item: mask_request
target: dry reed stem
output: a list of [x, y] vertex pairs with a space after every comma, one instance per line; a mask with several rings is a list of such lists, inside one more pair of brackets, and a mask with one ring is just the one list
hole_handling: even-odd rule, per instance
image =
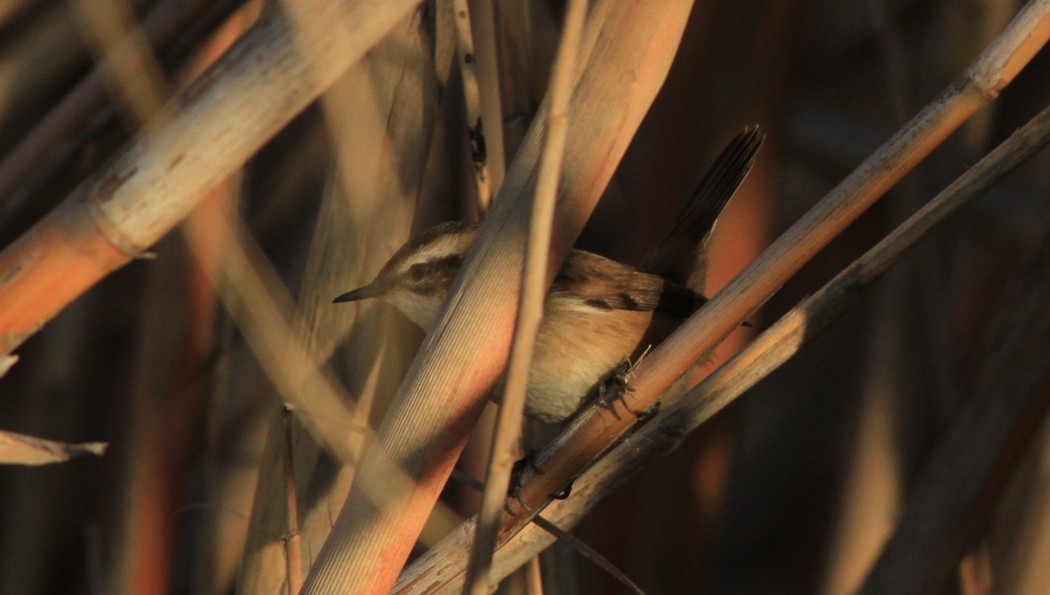
[[497, 81], [501, 103], [501, 117], [506, 114], [506, 120], [502, 121], [502, 146], [498, 148], [508, 158], [516, 154], [536, 109], [532, 81], [541, 77], [540, 72], [554, 59], [545, 59], [546, 45], [536, 41], [536, 37], [544, 37], [545, 32], [553, 37], [555, 31], [554, 20], [546, 4], [508, 0], [498, 0], [494, 2], [481, 2], [492, 6], [494, 26], [498, 33], [496, 41], [497, 47], [495, 54], [499, 61], [497, 67], [501, 73], [515, 73], [515, 76], [503, 76]]
[[[241, 330], [252, 351], [281, 396], [297, 414], [304, 426], [319, 443], [343, 463], [352, 464], [360, 458], [362, 448], [353, 434], [369, 433], [369, 429], [353, 425], [352, 400], [337, 380], [320, 366], [318, 360], [304, 346], [288, 317], [295, 310], [291, 297], [284, 288], [279, 276], [266, 259], [259, 247], [233, 223], [217, 212], [208, 224], [208, 230], [222, 229], [222, 237], [228, 238], [224, 253], [225, 259], [221, 277], [211, 279], [232, 319]], [[206, 243], [201, 222], [194, 218], [185, 227], [191, 248]]]
[[[429, 34], [415, 15], [402, 20], [382, 42], [325, 93], [322, 104], [325, 121], [337, 155], [317, 220], [298, 298], [304, 323], [294, 330], [317, 360], [326, 361], [340, 342], [345, 342], [352, 377], [365, 377], [354, 396], [358, 399], [343, 434], [362, 445], [368, 437], [348, 431], [348, 427], [366, 427], [374, 396], [390, 394], [396, 387], [389, 375], [391, 359], [402, 357], [390, 331], [395, 313], [374, 307], [360, 314], [358, 308], [330, 304], [333, 297], [362, 282], [383, 264], [387, 249], [408, 236], [413, 207], [426, 201], [426, 185], [431, 166], [427, 159], [434, 133], [433, 108], [436, 92], [430, 79], [438, 63], [452, 64], [454, 49], [435, 48], [433, 59], [427, 54]], [[281, 545], [275, 537], [284, 527], [265, 530], [283, 522], [274, 512], [281, 493], [259, 491], [253, 509], [253, 531], [245, 563], [251, 591], [284, 581]], [[345, 497], [355, 470], [344, 467], [326, 497], [327, 503], [304, 511], [302, 536], [309, 559], [318, 551], [330, 528], [329, 510], [338, 510]], [[462, 519], [444, 507], [435, 511], [435, 523], [453, 527]], [[298, 461], [308, 460], [309, 448], [301, 441], [297, 444], [297, 471], [305, 478]], [[279, 461], [268, 457], [262, 470], [266, 478], [278, 476], [268, 467]], [[308, 404], [298, 411], [300, 419], [313, 415]], [[346, 337], [351, 323], [356, 325], [349, 341]]]
[[302, 574], [302, 558], [298, 519], [299, 514], [294, 469], [294, 448], [291, 409], [285, 408], [282, 413], [283, 437], [282, 460], [287, 531], [283, 538], [285, 546], [286, 578], [288, 595], [295, 595], [300, 591], [303, 579]]
[[[279, 594], [285, 591], [288, 577], [286, 547], [284, 538], [287, 534], [287, 503], [284, 484], [285, 420], [271, 409], [266, 415], [267, 427], [252, 497], [246, 504], [250, 509], [242, 554], [237, 566], [236, 577], [237, 592], [246, 594], [261, 593]], [[298, 447], [303, 442], [298, 439], [295, 448], [295, 459], [296, 475], [301, 481], [316, 467], [319, 451], [304, 451]], [[310, 552], [309, 539], [305, 534], [307, 519], [301, 514], [300, 534], [306, 551]], [[309, 515], [309, 510], [303, 510], [304, 515]]]
[[475, 47], [475, 64], [481, 104], [481, 116], [484, 126], [485, 153], [491, 191], [496, 193], [502, 184], [506, 174], [506, 153], [499, 71], [499, 61], [494, 10], [494, 3], [490, 0], [475, 1], [471, 2], [471, 13], [472, 35]]
[[[192, 404], [186, 401], [187, 391], [179, 390], [181, 397], [171, 403], [166, 412], [147, 404], [150, 399], [138, 398], [135, 419], [140, 429], [136, 437], [135, 460], [126, 473], [130, 474], [132, 501], [128, 514], [135, 542], [114, 576], [127, 578], [114, 582], [129, 583], [136, 590], [149, 590], [166, 581], [167, 567], [160, 573], [150, 570], [150, 564], [167, 558], [172, 538], [168, 522], [159, 526], [140, 513], [163, 501], [163, 492], [155, 483], [162, 475], [138, 472], [144, 469], [169, 468], [184, 450]], [[124, 0], [106, 0], [89, 6], [83, 3], [75, 4], [83, 35], [98, 63], [97, 70], [106, 72], [109, 89], [132, 126], [141, 127], [156, 115], [169, 95], [163, 73], [135, 20], [133, 12]], [[177, 358], [198, 370], [211, 344], [211, 306], [214, 301], [205, 282], [203, 290], [197, 291], [202, 277], [198, 275], [191, 280], [189, 334], [187, 338], [188, 353]], [[139, 350], [135, 368], [140, 379], [139, 397], [150, 397], [151, 362], [170, 360], [163, 341], [156, 341], [167, 318], [163, 301], [152, 300], [149, 305], [140, 338], [143, 348]], [[168, 424], [167, 431], [177, 437], [165, 453], [154, 438], [154, 430], [162, 418]], [[161, 289], [172, 270], [154, 270], [150, 285], [153, 291]], [[211, 564], [204, 563], [195, 567], [197, 580], [205, 581]], [[207, 545], [196, 549], [199, 561], [205, 559], [211, 552]], [[214, 262], [203, 256], [200, 270], [211, 269]], [[222, 199], [223, 191], [216, 190], [214, 203]], [[204, 60], [215, 59], [205, 51], [201, 53]], [[212, 258], [217, 253], [204, 249]]]
[[[61, 100], [0, 162], [0, 196], [5, 197], [5, 209], [13, 208], [9, 201], [28, 196], [18, 191], [20, 185], [36, 171], [43, 168], [46, 160], [58, 151], [62, 143], [85, 127], [92, 114], [103, 107], [109, 98], [104, 83], [106, 75], [103, 69], [94, 69], [69, 92]], [[187, 24], [195, 21], [205, 9], [214, 10], [214, 0], [166, 0], [157, 4], [141, 22], [142, 33], [151, 47], [158, 48], [168, 45]], [[237, 2], [231, 0], [222, 3], [219, 9], [221, 13], [232, 12], [232, 8]]]
[[[352, 465], [358, 462], [367, 441], [362, 439], [362, 434], [371, 434], [371, 429], [354, 424], [353, 400], [346, 394], [338, 380], [320, 365], [315, 355], [308, 350], [294, 330], [302, 325], [288, 321], [287, 312], [294, 312], [294, 307], [276, 272], [265, 258], [260, 248], [247, 236], [239, 237], [231, 224], [217, 213], [207, 224], [210, 229], [222, 229], [222, 237], [231, 238], [226, 247], [222, 279], [212, 279], [231, 318], [240, 329], [262, 368], [302, 425], [319, 444], [341, 462]], [[380, 503], [406, 490], [411, 481], [402, 471], [393, 468], [387, 477], [383, 492], [371, 495]], [[185, 227], [192, 247], [204, 242], [197, 218], [191, 218]], [[441, 514], [451, 514], [443, 509]]]
[[[199, 226], [214, 225], [220, 237], [227, 239], [223, 274], [228, 282], [215, 277], [216, 271], [202, 258], [202, 264], [212, 283], [237, 322], [268, 375], [293, 409], [298, 408], [303, 412], [303, 425], [342, 462], [351, 463], [359, 458], [361, 445], [352, 432], [352, 400], [334, 377], [324, 372], [319, 360], [303, 346], [288, 320], [295, 307], [277, 273], [258, 247], [229, 220], [230, 212], [217, 210], [212, 221], [190, 219], [189, 235], [192, 249], [199, 252], [213, 240]], [[107, 0], [108, 9], [97, 14], [90, 7], [81, 6], [93, 43], [105, 67], [114, 73], [115, 93], [123, 98], [126, 108], [142, 125], [154, 116], [166, 99], [165, 83], [147, 46], [141, 43], [117, 43], [113, 41], [133, 36], [132, 14], [120, 0]], [[121, 52], [113, 56], [106, 48], [119, 48]]]
[[[304, 587], [304, 593], [385, 592], [392, 587], [422, 525], [506, 361], [520, 281], [521, 251], [528, 219], [527, 196], [531, 196], [540, 138], [539, 129], [534, 126], [487, 217], [478, 241], [464, 265], [442, 317], [428, 337], [361, 468], [357, 481]], [[592, 7], [575, 80], [571, 111], [573, 115], [548, 266], [548, 282], [568, 251], [605, 186], [664, 77], [681, 36], [690, 2], [614, 2], [607, 0]], [[370, 496], [375, 487], [387, 483], [391, 468], [402, 467], [419, 479], [399, 501], [379, 505]]]
[[457, 37], [457, 53], [465, 104], [466, 119], [467, 123], [477, 207], [480, 214], [487, 211], [492, 199], [492, 188], [488, 165], [486, 135], [482, 117], [482, 108], [476, 66], [476, 55], [471, 26], [471, 18], [467, 0], [444, 0], [451, 3]]
[[[366, 428], [367, 412], [350, 406], [353, 401], [339, 382], [323, 368], [317, 349], [331, 351], [331, 345], [317, 346], [308, 341], [314, 335], [304, 336], [305, 325], [296, 312], [295, 304], [276, 271], [250, 237], [237, 231], [245, 227], [234, 220], [229, 212], [218, 210], [204, 217], [191, 217], [184, 226], [192, 249], [200, 259], [202, 246], [216, 238], [224, 238], [224, 270], [205, 267], [211, 281], [266, 373], [306, 430], [336, 459], [347, 464], [355, 464], [372, 432]], [[253, 584], [266, 584], [271, 577], [262, 577], [259, 573], [275, 571], [271, 566], [245, 563], [248, 569], [241, 577]], [[282, 579], [301, 586], [302, 579], [291, 572]], [[291, 560], [301, 556], [287, 551], [285, 569], [291, 569]], [[267, 541], [275, 540], [279, 530], [264, 534]], [[276, 490], [287, 503], [290, 494], [285, 490]], [[455, 515], [443, 508], [439, 513], [446, 517]], [[257, 500], [252, 509], [265, 506]], [[266, 544], [254, 543], [252, 548], [261, 548]], [[300, 536], [294, 535], [289, 538], [298, 543]], [[267, 493], [261, 485], [257, 495]], [[286, 541], [285, 547], [295, 545]]]
[[521, 503], [512, 503], [512, 513], [502, 528], [502, 540], [516, 532], [566, 484], [636, 422], [634, 411], [646, 411], [672, 384], [760, 306], [793, 274], [891, 187], [979, 108], [993, 99], [1050, 37], [1050, 0], [1038, 0], [1029, 3], [971, 67], [805, 215], [636, 367], [631, 391], [625, 393], [620, 407], [594, 408], [580, 417], [551, 445], [536, 458], [543, 474], [531, 474], [522, 488]]
[[[130, 9], [119, 0], [109, 0], [100, 6], [78, 4], [87, 39], [102, 69], [109, 72], [110, 92], [116, 96], [135, 124], [143, 127], [164, 104], [169, 94], [160, 68], [141, 39], [136, 43], [117, 43], [125, 38], [136, 39]], [[227, 253], [228, 243], [237, 239], [228, 223], [234, 192], [228, 183], [225, 188], [216, 188], [192, 214], [187, 227], [193, 230], [191, 248], [208, 283], [219, 293], [243, 290], [243, 284], [219, 283], [226, 260], [221, 263], [214, 261], [215, 252]], [[297, 593], [302, 582], [296, 500], [291, 440], [290, 409], [286, 406], [282, 421], [282, 496], [285, 501], [285, 524], [281, 528], [282, 552], [285, 556], [286, 584], [290, 592]], [[270, 271], [268, 263], [249, 263], [235, 258], [228, 262], [231, 267], [252, 267], [251, 276], [259, 279], [261, 271]], [[266, 335], [253, 326], [246, 331], [246, 335]], [[253, 296], [239, 295], [239, 303], [251, 303]], [[238, 245], [236, 254], [248, 254], [250, 249]], [[268, 319], [269, 324], [279, 326], [284, 318]], [[210, 63], [220, 51], [202, 58]], [[279, 284], [278, 276], [271, 271], [270, 280]], [[286, 345], [275, 345], [271, 350], [285, 349]], [[294, 393], [289, 401], [301, 402]], [[200, 64], [197, 70], [203, 70], [209, 64]], [[316, 360], [308, 363], [316, 369]]]
[[75, 0], [72, 4], [81, 27], [81, 34], [89, 46], [98, 64], [97, 70], [107, 73], [106, 82], [110, 87], [110, 93], [116, 96], [124, 110], [128, 111], [136, 127], [142, 127], [159, 112], [162, 106], [170, 97], [165, 76], [141, 27], [137, 26], [132, 8], [123, 0]]
[[[835, 320], [841, 312], [855, 301], [863, 290], [940, 225], [1050, 141], [1050, 110], [1044, 110], [895, 230], [816, 293], [802, 302], [682, 398], [660, 411], [657, 417], [585, 472], [576, 482], [570, 499], [552, 503], [544, 512], [545, 518], [563, 528], [572, 527], [592, 509], [653, 459], [672, 451], [689, 432], [695, 429], [785, 362]], [[464, 564], [462, 542], [469, 541], [473, 526], [472, 519], [409, 567], [402, 582], [426, 584], [417, 575], [439, 568], [444, 572]], [[497, 552], [494, 569], [496, 576], [505, 576], [548, 546], [554, 539], [531, 524]], [[460, 583], [452, 582], [443, 587], [447, 590], [455, 590]], [[401, 593], [420, 592], [406, 587]]]
[[528, 380], [537, 331], [542, 318], [548, 285], [546, 275], [552, 223], [569, 118], [568, 110], [572, 77], [586, 13], [586, 1], [574, 0], [567, 7], [563, 37], [553, 66], [549, 89], [550, 103], [529, 226], [517, 323], [512, 343], [504, 390], [499, 404], [497, 423], [493, 434], [478, 526], [468, 565], [465, 591], [477, 595], [487, 594], [490, 590], [489, 574], [503, 503], [507, 495], [517, 447], [520, 441]]
[[[397, 0], [383, 3], [305, 0], [298, 5], [300, 16], [318, 25], [295, 37], [282, 11], [271, 5], [257, 24], [203, 76], [166, 107], [159, 121], [171, 124], [155, 127], [135, 140], [24, 235], [0, 253], [0, 352], [9, 353], [55, 314], [100, 279], [152, 245], [187, 215], [205, 192], [246, 161], [250, 155], [300, 111], [417, 4], [412, 0]], [[312, 64], [303, 59], [304, 54], [316, 59]]]
[[814, 337], [834, 320], [842, 310], [858, 298], [860, 290], [872, 283], [940, 225], [1046, 144], [1050, 138], [1050, 111], [1045, 111], [1028, 123], [918, 211], [864, 255], [840, 273], [820, 290], [794, 308], [677, 403], [670, 410], [681, 409], [687, 414], [686, 427], [691, 430], [711, 417], [734, 399], [793, 356], [803, 344]]
[[[103, 276], [155, 241], [193, 207], [212, 177], [239, 166], [244, 159], [319, 92], [389, 27], [412, 3], [404, 2], [365, 7], [342, 15], [351, 29], [361, 26], [362, 36], [356, 39], [345, 30], [324, 26], [324, 34], [301, 33], [294, 42], [288, 24], [273, 10], [206, 75], [179, 98], [186, 111], [173, 104], [166, 109], [170, 127], [152, 126], [109, 168], [83, 186], [28, 233], [0, 255], [0, 271], [8, 271], [0, 282], [0, 303], [5, 305], [0, 322], [0, 343], [6, 351], [14, 348], [55, 312]], [[360, 450], [338, 384], [314, 365], [285, 320], [291, 306], [279, 307], [271, 295], [280, 284], [261, 280], [258, 267], [250, 266], [249, 246], [236, 245], [229, 255], [232, 265], [225, 272], [235, 293], [222, 292], [225, 300], [272, 379], [289, 401], [301, 410], [304, 425], [341, 461], [354, 461]], [[300, 59], [297, 44], [325, 63], [311, 67]], [[251, 101], [255, 97], [269, 97], [286, 109], [274, 110], [269, 102]], [[225, 146], [233, 153], [214, 154]]]
[[978, 538], [985, 532], [1000, 499], [1045, 422], [1050, 403], [1050, 377], [1044, 364], [1050, 356], [1050, 261], [1050, 241], [1044, 241], [1037, 255], [1009, 286], [983, 333], [997, 338], [994, 349], [982, 355], [976, 384], [963, 396], [968, 399], [926, 461], [916, 484], [912, 488], [895, 530], [858, 592], [865, 595], [885, 593], [908, 595], [942, 591], [959, 567], [960, 560], [977, 545]]
[[[303, 426], [320, 445], [339, 461], [351, 465], [357, 462], [367, 441], [362, 439], [362, 434], [371, 435], [371, 430], [357, 423], [352, 400], [338, 380], [320, 364], [318, 357], [308, 349], [295, 329], [303, 327], [301, 322], [288, 319], [295, 310], [294, 304], [277, 273], [250, 236], [238, 231], [243, 225], [236, 225], [217, 211], [207, 222], [191, 217], [184, 226], [191, 246], [195, 249], [207, 240], [202, 226], [228, 240], [224, 250], [224, 266], [220, 277], [212, 280], [231, 318], [241, 331], [264, 371]], [[392, 470], [386, 487], [390, 493], [375, 496], [380, 501], [404, 490], [411, 480], [398, 470]], [[443, 509], [442, 515], [452, 514]]]

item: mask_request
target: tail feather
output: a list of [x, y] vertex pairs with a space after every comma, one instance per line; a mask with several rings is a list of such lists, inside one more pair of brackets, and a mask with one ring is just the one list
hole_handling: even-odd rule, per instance
[[765, 138], [757, 126], [750, 126], [738, 133], [717, 158], [681, 209], [675, 225], [649, 255], [641, 268], [645, 271], [660, 274], [698, 291], [702, 291], [706, 272], [706, 247], [718, 218], [752, 167], [756, 153]]

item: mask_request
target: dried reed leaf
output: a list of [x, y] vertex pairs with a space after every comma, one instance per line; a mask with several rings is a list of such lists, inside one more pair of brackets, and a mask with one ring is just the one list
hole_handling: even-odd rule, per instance
[[35, 465], [42, 465], [65, 462], [74, 457], [88, 455], [102, 456], [108, 445], [103, 442], [75, 443], [64, 443], [6, 431], [0, 431], [0, 464]]

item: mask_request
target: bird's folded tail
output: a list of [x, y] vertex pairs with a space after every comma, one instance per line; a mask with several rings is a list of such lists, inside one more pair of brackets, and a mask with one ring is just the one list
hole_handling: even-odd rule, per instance
[[706, 247], [718, 218], [752, 167], [756, 153], [764, 140], [764, 136], [757, 125], [747, 127], [735, 136], [713, 163], [679, 213], [676, 224], [646, 258], [640, 270], [662, 275], [700, 292], [703, 288], [706, 272]]

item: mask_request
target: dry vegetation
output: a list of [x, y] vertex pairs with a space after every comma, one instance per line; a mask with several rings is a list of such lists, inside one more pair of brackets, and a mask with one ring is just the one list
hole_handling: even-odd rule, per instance
[[[738, 129], [757, 122], [768, 136], [756, 167], [721, 221], [711, 250], [706, 308], [637, 367], [625, 405], [640, 410], [685, 372], [698, 387], [638, 429], [617, 408], [591, 411], [554, 442], [549, 428], [525, 428], [543, 471], [526, 479], [520, 500], [490, 513], [500, 545], [491, 568], [477, 555], [475, 592], [484, 592], [486, 573], [508, 593], [628, 592], [611, 575], [622, 572], [647, 593], [1046, 593], [1050, 586], [1050, 434], [1050, 241], [1050, 111], [1050, 0], [590, 1], [579, 45], [565, 55], [576, 75], [551, 79], [568, 3], [554, 0], [286, 0], [12, 0], [0, 5], [0, 364], [0, 553], [0, 593], [288, 593], [461, 591], [480, 498], [468, 476], [484, 477], [496, 408], [486, 401], [509, 355], [533, 193], [550, 145], [542, 130], [566, 129], [549, 259], [557, 263], [573, 243], [634, 263], [664, 231], [713, 156]], [[332, 297], [368, 281], [403, 240], [439, 221], [484, 217], [485, 226], [456, 298], [430, 339], [386, 305], [331, 305]], [[559, 542], [529, 519], [573, 476], [573, 493], [541, 513], [608, 559], [610, 573]], [[564, 113], [546, 98], [550, 84], [565, 85]]]

